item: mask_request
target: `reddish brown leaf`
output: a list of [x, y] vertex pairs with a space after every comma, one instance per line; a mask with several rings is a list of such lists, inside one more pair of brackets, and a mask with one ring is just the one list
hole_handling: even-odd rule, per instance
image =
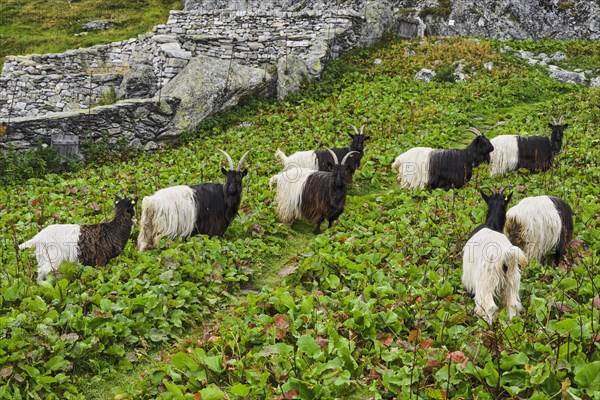
[[393, 342], [393, 338], [391, 334], [387, 333], [383, 334], [382, 333], [378, 339], [384, 346], [389, 347]]
[[284, 394], [284, 399], [292, 399], [300, 393], [297, 390], [293, 389]]
[[517, 189], [518, 192], [523, 193], [527, 190], [526, 186], [522, 185], [518, 185], [516, 189]]
[[287, 330], [289, 327], [289, 322], [286, 316], [281, 314], [278, 314], [274, 316], [274, 324], [277, 329], [288, 331]]
[[193, 397], [196, 400], [202, 400], [202, 396], [200, 392], [198, 392], [194, 394]]
[[422, 349], [427, 349], [433, 346], [434, 339], [430, 338], [422, 341], [421, 342], [419, 346]]
[[593, 300], [592, 302], [593, 306], [594, 307], [595, 307], [599, 309], [600, 309], [600, 296], [596, 296]]
[[97, 309], [93, 311], [93, 314], [97, 316], [100, 316], [104, 318], [111, 318], [111, 315], [108, 313]]
[[463, 368], [465, 367], [468, 361], [468, 358], [463, 355], [465, 354], [461, 351], [455, 351], [450, 353], [447, 357], [447, 359], [449, 359], [453, 362], [461, 364]]
[[445, 364], [441, 362], [436, 360], [428, 360], [427, 364], [426, 362], [426, 367], [434, 368], [438, 368], [443, 366]]
[[97, 211], [98, 211], [102, 208], [101, 207], [97, 202], [93, 202], [89, 204], [89, 206], [92, 210]]
[[14, 375], [13, 376], [13, 380], [14, 378], [17, 382], [21, 383], [25, 380], [24, 379], [20, 374], [16, 374]]
[[66, 190], [71, 194], [75, 194], [80, 190], [76, 187], [71, 187]]
[[322, 349], [328, 346], [329, 342], [329, 340], [321, 337], [317, 337], [316, 341], [319, 347]]

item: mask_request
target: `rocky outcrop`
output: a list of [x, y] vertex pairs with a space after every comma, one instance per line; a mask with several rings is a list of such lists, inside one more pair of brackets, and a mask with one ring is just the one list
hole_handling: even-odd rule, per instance
[[308, 84], [311, 77], [307, 68], [303, 60], [296, 56], [290, 55], [292, 56], [282, 57], [279, 61], [277, 71], [277, 99], [282, 100], [290, 94], [290, 93], [299, 91]]
[[123, 74], [123, 79], [116, 92], [118, 99], [141, 98], [148, 98], [154, 96], [158, 89], [157, 77], [152, 66], [144, 63], [135, 63], [128, 71]]
[[175, 135], [186, 130], [194, 129], [204, 118], [219, 111], [237, 104], [242, 97], [255, 94], [267, 94], [272, 78], [265, 70], [241, 65], [233, 61], [216, 59], [204, 56], [197, 56], [191, 60], [185, 68], [170, 82], [162, 89], [162, 95], [180, 99], [181, 103], [174, 121], [176, 129]]
[[584, 38], [594, 40], [600, 39], [600, 6], [597, 1], [577, 0], [460, 0], [434, 2], [426, 1], [396, 1], [397, 6], [417, 8], [427, 27], [427, 33], [442, 36], [478, 36], [502, 39], [541, 39], [545, 38], [564, 39]]

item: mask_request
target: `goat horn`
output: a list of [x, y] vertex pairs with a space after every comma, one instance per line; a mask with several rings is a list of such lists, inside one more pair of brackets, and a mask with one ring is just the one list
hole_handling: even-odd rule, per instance
[[332, 156], [334, 160], [335, 165], [339, 165], [339, 161], [335, 153], [330, 149], [328, 149], [328, 150]]
[[498, 191], [499, 194], [503, 194], [503, 192], [507, 189], [512, 188], [512, 186], [510, 185], [505, 185], [507, 186], [502, 186]]
[[486, 186], [483, 187], [480, 188], [480, 189], [482, 192], [486, 190], [489, 190], [492, 194], [496, 192], [491, 188]]
[[217, 148], [218, 151], [222, 152], [225, 156], [228, 162], [229, 162], [230, 170], [234, 170], [234, 164], [232, 159], [230, 155], [224, 151], [220, 149]]
[[360, 129], [360, 134], [363, 135], [363, 132], [365, 125], [362, 125]]
[[562, 120], [564, 116], [565, 115], [561, 115], [559, 118], [558, 123], [559, 126], [562, 122]]
[[355, 133], [355, 134], [359, 135], [360, 134], [358, 129], [357, 128], [357, 127], [352, 124], [349, 125], [354, 129]]
[[465, 130], [472, 132], [473, 133], [477, 136], [483, 136], [483, 134], [475, 128], [473, 127], [471, 127]]
[[250, 149], [242, 156], [238, 164], [237, 169], [238, 171], [242, 168], [243, 164], [244, 161], [246, 157], [252, 150], [253, 149]]
[[350, 151], [349, 153], [345, 155], [341, 162], [341, 165], [345, 165], [345, 161], [354, 153], [361, 154], [357, 151]]
[[554, 116], [551, 116], [553, 123], [553, 125], [558, 125], [558, 123], [555, 118]]

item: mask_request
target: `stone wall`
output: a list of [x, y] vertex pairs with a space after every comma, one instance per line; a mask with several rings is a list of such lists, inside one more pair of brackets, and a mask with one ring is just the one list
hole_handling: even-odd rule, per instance
[[[154, 31], [128, 40], [63, 53], [7, 57], [0, 79], [0, 124], [7, 126], [9, 134], [0, 137], [0, 144], [5, 147], [11, 144], [17, 148], [31, 147], [40, 139], [48, 144], [52, 134], [90, 135], [95, 138], [108, 134], [112, 138], [122, 137], [135, 147], [175, 137], [182, 132], [181, 124], [174, 124], [174, 120], [196, 121], [206, 117], [182, 115], [195, 110], [170, 104], [170, 112], [162, 112], [151, 104], [159, 104], [163, 89], [173, 89], [170, 84], [193, 60], [208, 56], [225, 74], [222, 82], [211, 82], [212, 87], [231, 86], [232, 80], [245, 68], [254, 68], [254, 76], [269, 77], [279, 60], [288, 56], [296, 56], [305, 63], [309, 74], [319, 76], [328, 60], [353, 47], [367, 45], [378, 39], [386, 31], [398, 32], [405, 37], [421, 36], [424, 29], [418, 19], [396, 16], [391, 10], [389, 0], [373, 1], [356, 0], [323, 2], [318, 0], [273, 2], [235, 2], [224, 7], [218, 7], [216, 0], [199, 7], [187, 6], [185, 11], [172, 11], [166, 24], [155, 26]], [[151, 100], [121, 101], [113, 106], [95, 107], [111, 90], [123, 97], [155, 97]], [[233, 105], [241, 97], [256, 92], [257, 88], [241, 86], [238, 93], [224, 105], [218, 103], [210, 107], [212, 113]], [[194, 102], [183, 87], [186, 105]], [[185, 129], [195, 129], [187, 124]]]
[[[293, 13], [278, 12], [249, 14], [242, 11], [235, 12], [211, 11], [172, 11], [167, 24], [157, 26], [154, 33], [142, 35], [135, 39], [82, 49], [70, 50], [65, 53], [7, 57], [0, 79], [0, 117], [36, 116], [52, 112], [59, 112], [88, 108], [99, 102], [105, 93], [118, 88], [123, 75], [135, 62], [143, 62], [153, 66], [158, 85], [163, 86], [183, 69], [191, 57], [203, 55], [234, 60], [244, 65], [263, 67], [275, 64], [280, 57], [286, 54], [295, 54], [307, 59], [322, 46], [322, 41], [334, 42], [331, 50], [337, 54], [353, 46], [356, 41], [355, 28], [361, 25], [358, 15], [328, 11]], [[313, 69], [312, 73], [316, 75], [321, 72]]]
[[44, 116], [32, 117], [19, 117], [12, 120], [8, 128], [8, 135], [0, 135], [0, 148], [12, 147], [18, 149], [25, 149], [31, 147], [39, 142], [50, 144], [52, 135], [66, 133], [76, 135], [83, 139], [89, 136], [94, 140], [106, 136], [113, 143], [123, 139], [133, 146], [153, 149], [157, 147], [158, 143], [171, 141], [177, 133], [174, 128], [173, 121], [180, 103], [180, 99], [170, 98], [164, 98], [159, 101], [155, 99], [144, 99], [128, 100], [111, 105], [98, 107], [88, 110], [69, 112], [55, 113]]

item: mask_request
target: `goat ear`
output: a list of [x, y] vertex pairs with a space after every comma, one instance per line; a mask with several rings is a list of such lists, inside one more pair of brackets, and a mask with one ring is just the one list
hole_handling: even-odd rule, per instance
[[348, 132], [348, 136], [352, 139], [354, 139], [354, 135]]
[[563, 126], [563, 130], [564, 129], [568, 128], [569, 124], [564, 124]]
[[131, 199], [131, 204], [134, 205], [137, 203], [138, 199], [138, 197], [134, 197], [136, 198]]
[[507, 203], [507, 205], [510, 201], [512, 197], [513, 193], [511, 191], [509, 194], [505, 195], [505, 199], [504, 197], [505, 203]]
[[121, 199], [117, 196], [115, 196], [114, 201], [115, 204], [119, 204], [118, 203], [120, 200]]
[[485, 202], [488, 203], [490, 198], [490, 196], [486, 195], [483, 190], [480, 190], [480, 193]]
[[225, 175], [226, 175], [228, 171], [223, 167], [221, 169], [222, 174]]
[[364, 139], [365, 141], [370, 139], [370, 136], [364, 136]]
[[242, 178], [246, 176], [248, 172], [248, 171], [249, 170], [245, 169], [240, 173], [242, 174]]
[[548, 125], [551, 129], [552, 128], [554, 127], [554, 124], [549, 122]]

